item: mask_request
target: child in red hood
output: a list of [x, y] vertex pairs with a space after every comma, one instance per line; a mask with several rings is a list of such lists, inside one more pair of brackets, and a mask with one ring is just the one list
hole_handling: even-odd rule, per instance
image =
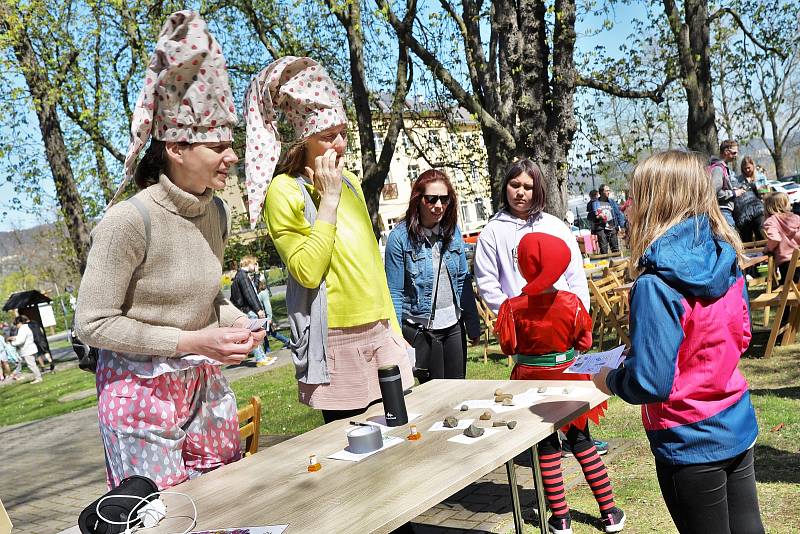
[[[800, 248], [800, 216], [793, 213], [788, 195], [784, 193], [774, 193], [763, 199], [767, 218], [762, 225], [767, 239], [766, 252], [774, 255], [776, 263], [781, 274], [781, 279], [785, 280], [788, 269], [788, 263], [795, 249]], [[795, 272], [795, 283], [800, 280], [800, 270]]]
[[[592, 320], [578, 297], [569, 291], [556, 290], [553, 285], [567, 269], [571, 256], [567, 244], [559, 238], [543, 233], [530, 233], [523, 237], [518, 247], [518, 260], [520, 271], [528, 284], [523, 287], [521, 295], [508, 299], [501, 305], [494, 330], [504, 353], [515, 356], [516, 363], [511, 375], [511, 380], [590, 380], [588, 375], [562, 373], [571, 364], [577, 350], [584, 351], [592, 346]], [[620, 532], [624, 527], [625, 513], [615, 505], [612, 486], [602, 459], [598, 454], [588, 428], [589, 419], [597, 423], [607, 407], [604, 402], [562, 428], [598, 504], [605, 532]], [[561, 470], [561, 444], [556, 432], [538, 444], [539, 463], [543, 474], [545, 494], [553, 515], [548, 519], [548, 530], [554, 534], [572, 534], [570, 511], [566, 501]]]

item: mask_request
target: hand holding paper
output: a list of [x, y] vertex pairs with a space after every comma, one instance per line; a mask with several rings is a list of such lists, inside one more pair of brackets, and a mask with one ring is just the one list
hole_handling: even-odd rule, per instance
[[609, 351], [593, 353], [587, 353], [579, 355], [575, 358], [572, 365], [563, 372], [568, 373], [589, 374], [593, 375], [598, 373], [603, 368], [617, 369], [625, 359], [624, 351], [626, 346], [621, 345]]

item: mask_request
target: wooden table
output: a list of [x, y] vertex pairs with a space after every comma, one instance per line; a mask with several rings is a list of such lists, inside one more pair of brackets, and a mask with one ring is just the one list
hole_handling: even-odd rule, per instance
[[[415, 388], [406, 398], [408, 412], [424, 414], [414, 422], [423, 436], [420, 441], [406, 441], [357, 463], [327, 459], [329, 455], [346, 447], [345, 431], [350, 428], [346, 420], [331, 423], [264, 450], [257, 454], [175, 487], [194, 498], [198, 513], [196, 531], [226, 527], [288, 524], [287, 534], [310, 532], [386, 533], [402, 525], [503, 464], [508, 468], [516, 530], [521, 533], [522, 521], [513, 463], [513, 457], [529, 449], [533, 456], [542, 532], [546, 532], [546, 505], [534, 445], [563, 425], [608, 398], [589, 382], [554, 381], [435, 380]], [[430, 426], [448, 415], [477, 419], [483, 410], [457, 411], [452, 407], [464, 400], [490, 398], [497, 387], [514, 394], [547, 385], [570, 388], [574, 393], [571, 397], [548, 397], [528, 408], [492, 417], [519, 421], [515, 430], [505, 429], [470, 446], [446, 441], [461, 431], [427, 432]], [[193, 510], [184, 497], [165, 495], [169, 516], [156, 527], [140, 531], [149, 534], [182, 532], [187, 526]], [[307, 471], [308, 456], [315, 453], [323, 468], [314, 474]], [[382, 414], [382, 404], [377, 404], [357, 420]], [[391, 430], [390, 435], [406, 437], [410, 425]]]

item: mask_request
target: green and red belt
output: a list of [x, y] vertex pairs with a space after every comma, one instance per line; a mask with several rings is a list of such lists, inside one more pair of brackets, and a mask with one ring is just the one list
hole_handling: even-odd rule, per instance
[[575, 356], [575, 351], [573, 347], [567, 351], [538, 355], [530, 355], [518, 354], [513, 357], [516, 363], [527, 366], [538, 367], [550, 367], [563, 364], [572, 361]]

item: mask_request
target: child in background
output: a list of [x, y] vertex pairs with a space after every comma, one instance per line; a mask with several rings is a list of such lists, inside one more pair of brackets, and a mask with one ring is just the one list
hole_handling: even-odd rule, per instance
[[[764, 198], [764, 204], [766, 219], [763, 224], [764, 233], [768, 242], [765, 248], [766, 253], [774, 255], [775, 262], [781, 275], [781, 280], [785, 280], [788, 269], [788, 263], [795, 249], [800, 248], [800, 216], [794, 214], [787, 193], [772, 193]], [[800, 281], [800, 270], [795, 271], [794, 282]]]
[[636, 167], [631, 183], [633, 202], [631, 217], [631, 267], [638, 275], [630, 296], [631, 348], [623, 367], [613, 370], [605, 368], [592, 378], [599, 389], [642, 407], [642, 420], [654, 455], [660, 489], [675, 524], [681, 533], [735, 533], [758, 534], [764, 532], [759, 512], [753, 463], [753, 446], [759, 432], [746, 381], [736, 366], [751, 340], [747, 287], [738, 263], [743, 245], [720, 211], [704, 162], [692, 152], [669, 151], [653, 155]]
[[[511, 375], [511, 380], [590, 380], [588, 375], [562, 373], [572, 362], [576, 350], [584, 351], [592, 346], [592, 321], [578, 296], [567, 291], [556, 290], [553, 286], [566, 270], [570, 262], [571, 255], [567, 244], [558, 237], [542, 233], [529, 233], [522, 238], [517, 251], [520, 272], [528, 283], [523, 287], [521, 295], [506, 300], [499, 309], [495, 330], [504, 353], [515, 356], [516, 363]], [[580, 465], [598, 504], [605, 532], [618, 532], [623, 529], [626, 518], [624, 512], [615, 505], [613, 490], [603, 461], [598, 454], [588, 428], [589, 419], [597, 423], [607, 407], [604, 402], [562, 428], [573, 453]], [[548, 530], [554, 534], [572, 534], [570, 510], [566, 502], [561, 465], [561, 443], [556, 432], [538, 444], [538, 457], [543, 476], [545, 494], [553, 515], [548, 520]]]
[[265, 312], [265, 316], [268, 320], [266, 329], [267, 335], [264, 340], [264, 348], [266, 353], [270, 353], [269, 338], [270, 336], [276, 339], [282, 343], [284, 348], [288, 348], [290, 340], [279, 332], [273, 320], [273, 313], [270, 299], [272, 295], [263, 273], [260, 277], [258, 287], [258, 298]]

